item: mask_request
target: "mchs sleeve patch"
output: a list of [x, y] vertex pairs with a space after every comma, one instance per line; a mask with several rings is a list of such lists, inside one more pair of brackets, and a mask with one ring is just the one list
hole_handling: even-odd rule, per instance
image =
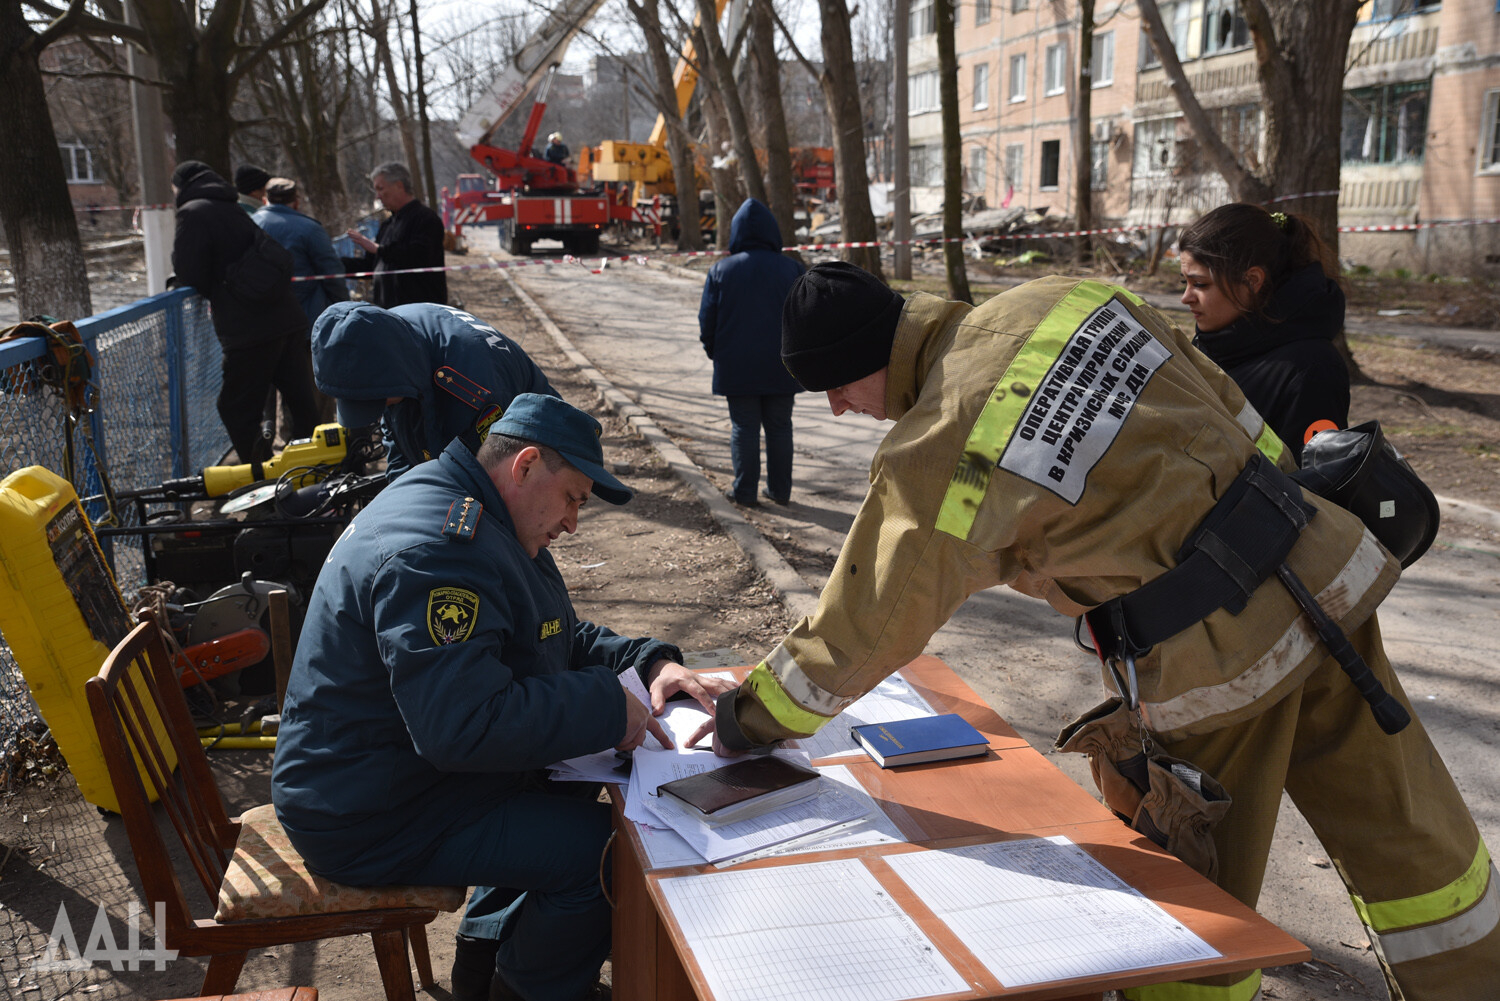
[[431, 637], [436, 645], [445, 645], [462, 642], [468, 639], [472, 633], [477, 619], [479, 600], [475, 592], [465, 589], [453, 587], [441, 587], [430, 590], [427, 606], [427, 626]]

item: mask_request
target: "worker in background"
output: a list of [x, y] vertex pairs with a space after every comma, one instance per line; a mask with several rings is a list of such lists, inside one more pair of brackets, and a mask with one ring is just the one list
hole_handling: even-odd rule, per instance
[[1183, 230], [1177, 242], [1184, 289], [1182, 300], [1195, 318], [1196, 346], [1227, 372], [1299, 461], [1308, 427], [1321, 422], [1347, 428], [1351, 380], [1344, 360], [1334, 342], [1344, 327], [1345, 305], [1336, 256], [1302, 217], [1244, 203], [1229, 203], [1206, 213]]
[[[258, 245], [258, 227], [237, 204], [236, 189], [205, 164], [192, 160], [178, 164], [172, 176], [176, 213], [172, 261], [175, 274], [169, 284], [190, 285], [210, 303], [214, 331], [222, 349], [221, 382], [216, 408], [241, 463], [264, 461], [272, 456], [272, 442], [263, 437], [261, 425], [267, 396], [273, 386], [285, 397], [292, 416], [291, 431], [296, 439], [310, 436], [316, 424], [317, 409], [308, 356], [308, 322], [291, 288], [289, 255], [271, 241], [263, 241], [283, 260], [269, 261]], [[266, 274], [275, 274], [275, 280], [255, 295], [240, 287], [234, 276], [248, 263], [259, 263]]]
[[271, 179], [271, 175], [261, 167], [250, 164], [242, 164], [234, 173], [234, 185], [238, 195], [238, 203], [245, 212], [252, 214], [262, 208], [265, 202], [266, 185]]
[[544, 159], [554, 164], [565, 165], [570, 153], [569, 147], [563, 143], [563, 138], [560, 132], [551, 132], [548, 137], [548, 143], [544, 151]]
[[[272, 775], [272, 803], [293, 845], [314, 873], [350, 885], [459, 885], [476, 887], [458, 935], [452, 991], [455, 1001], [573, 1001], [592, 996], [610, 946], [611, 906], [599, 877], [600, 860], [612, 833], [609, 807], [598, 800], [599, 785], [549, 782], [545, 766], [573, 756], [672, 740], [654, 717], [674, 693], [683, 692], [706, 707], [729, 683], [700, 677], [682, 666], [679, 648], [653, 638], [630, 639], [578, 619], [548, 546], [578, 528], [580, 510], [591, 494], [611, 504], [625, 504], [632, 493], [604, 468], [598, 421], [552, 396], [519, 395], [475, 452], [469, 439], [456, 440], [436, 459], [387, 488], [355, 518], [328, 556], [310, 600], [288, 683]], [[617, 675], [634, 670], [649, 693], [650, 708], [623, 689]]]
[[[448, 297], [444, 263], [444, 226], [437, 214], [413, 194], [411, 173], [405, 165], [392, 162], [377, 166], [371, 173], [371, 184], [376, 197], [391, 214], [381, 222], [374, 241], [352, 228], [345, 233], [365, 254], [361, 257], [346, 259], [344, 263], [350, 271], [374, 271], [371, 298], [375, 305], [388, 308], [415, 302], [446, 303]], [[387, 272], [424, 268], [439, 270], [391, 274]]]
[[301, 211], [300, 191], [294, 179], [271, 178], [264, 187], [266, 203], [253, 217], [256, 223], [291, 253], [294, 261], [294, 277], [325, 276], [316, 281], [293, 282], [293, 289], [311, 325], [329, 304], [349, 300], [348, 288], [342, 275], [342, 263], [325, 228], [316, 220]]
[[[1257, 903], [1283, 790], [1290, 794], [1347, 884], [1395, 996], [1414, 1001], [1490, 996], [1500, 979], [1500, 893], [1491, 859], [1465, 804], [1419, 721], [1392, 719], [1411, 709], [1383, 650], [1375, 609], [1398, 577], [1398, 563], [1355, 516], [1290, 481], [1291, 456], [1233, 382], [1161, 315], [1122, 288], [1061, 277], [1044, 278], [1001, 293], [977, 308], [918, 292], [907, 301], [852, 264], [814, 266], [792, 289], [783, 312], [783, 361], [806, 389], [826, 392], [834, 415], [853, 412], [896, 422], [874, 456], [869, 489], [818, 604], [717, 708], [715, 748], [728, 754], [811, 733], [916, 655], [970, 594], [1002, 583], [1088, 621], [1111, 698], [1063, 731], [1061, 748], [1087, 752], [1108, 805], [1250, 907]], [[1241, 1000], [1256, 993], [1260, 973], [1126, 990], [1127, 999]], [[1358, 652], [1347, 678], [1330, 646]], [[1368, 706], [1354, 682], [1357, 666], [1372, 689]]]
[[725, 397], [730, 417], [730, 451], [734, 477], [728, 499], [741, 506], [756, 506], [760, 474], [760, 440], [763, 427], [766, 446], [766, 499], [785, 506], [791, 495], [793, 462], [793, 407], [799, 387], [779, 358], [781, 305], [803, 267], [781, 252], [781, 235], [774, 216], [764, 204], [752, 198], [743, 202], [731, 221], [729, 256], [713, 265], [704, 282], [699, 311], [700, 340], [713, 365], [712, 393]]
[[366, 427], [384, 419], [388, 478], [394, 480], [413, 466], [438, 456], [454, 437], [470, 427], [483, 434], [519, 393], [558, 396], [541, 370], [518, 344], [471, 314], [452, 307], [418, 302], [388, 310], [364, 303], [348, 302], [333, 304], [320, 315], [312, 334], [313, 373], [318, 389], [335, 399], [339, 423], [348, 428]]

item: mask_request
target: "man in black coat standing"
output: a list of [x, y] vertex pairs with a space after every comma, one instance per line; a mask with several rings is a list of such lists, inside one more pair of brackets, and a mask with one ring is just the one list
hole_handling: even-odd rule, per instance
[[264, 461], [272, 456], [271, 442], [261, 435], [261, 417], [269, 389], [274, 385], [288, 405], [293, 438], [310, 437], [317, 418], [309, 343], [309, 324], [293, 292], [289, 277], [261, 298], [250, 299], [230, 288], [225, 273], [254, 249], [260, 229], [239, 205], [236, 189], [200, 160], [179, 163], [172, 178], [177, 214], [172, 256], [176, 284], [190, 286], [210, 302], [215, 332], [222, 349], [222, 383], [217, 402], [218, 412], [241, 462]]
[[446, 275], [441, 271], [389, 274], [385, 272], [417, 268], [442, 267], [444, 263], [444, 229], [440, 216], [413, 195], [411, 173], [402, 163], [386, 163], [375, 168], [371, 175], [371, 184], [378, 199], [391, 214], [380, 226], [375, 241], [350, 228], [346, 234], [366, 253], [360, 258], [348, 259], [345, 263], [355, 270], [374, 271], [372, 302], [385, 309], [416, 302], [447, 303]]

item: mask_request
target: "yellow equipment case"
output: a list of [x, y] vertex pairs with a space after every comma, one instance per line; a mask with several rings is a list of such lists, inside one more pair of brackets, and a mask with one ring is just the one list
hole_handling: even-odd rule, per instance
[[[0, 630], [86, 800], [111, 812], [120, 811], [86, 703], [85, 682], [97, 673], [108, 653], [132, 627], [128, 610], [71, 483], [42, 467], [31, 465], [0, 480]], [[159, 718], [151, 721], [159, 735], [163, 732]], [[162, 739], [161, 745], [170, 757], [170, 743]]]

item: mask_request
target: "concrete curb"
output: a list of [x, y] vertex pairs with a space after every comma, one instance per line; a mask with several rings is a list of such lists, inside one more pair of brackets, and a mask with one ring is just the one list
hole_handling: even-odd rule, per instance
[[744, 518], [711, 482], [703, 471], [669, 437], [639, 405], [615, 386], [575, 346], [520, 285], [508, 271], [500, 271], [517, 297], [544, 328], [557, 346], [602, 396], [609, 407], [639, 433], [683, 482], [691, 487], [708, 509], [714, 520], [741, 549], [754, 566], [763, 573], [794, 617], [810, 616], [816, 607], [819, 596], [782, 557], [754, 525]]

